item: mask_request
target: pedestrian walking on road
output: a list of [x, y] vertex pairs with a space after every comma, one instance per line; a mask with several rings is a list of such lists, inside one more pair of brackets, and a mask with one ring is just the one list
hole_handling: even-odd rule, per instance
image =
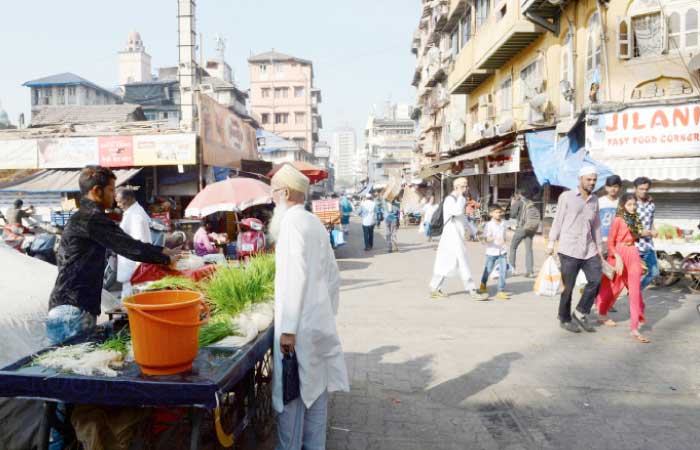
[[425, 205], [423, 205], [422, 212], [422, 223], [424, 228], [424, 232], [427, 238], [428, 242], [432, 242], [431, 228], [430, 223], [435, 212], [437, 207], [434, 196], [431, 195]]
[[606, 315], [614, 304], [624, 287], [628, 290], [629, 296], [631, 335], [642, 343], [649, 343], [648, 339], [640, 334], [639, 327], [645, 323], [644, 306], [641, 289], [642, 261], [638, 251], [635, 246], [643, 231], [643, 226], [637, 213], [637, 202], [634, 194], [626, 194], [622, 198], [615, 217], [610, 228], [607, 242], [608, 250], [608, 263], [615, 267], [615, 275], [612, 281], [604, 276], [596, 302], [599, 313], [599, 323], [609, 326], [616, 326], [615, 322]]
[[362, 223], [364, 242], [364, 251], [370, 251], [373, 247], [374, 229], [376, 222], [375, 202], [372, 199], [372, 195], [368, 193], [364, 201], [360, 205], [358, 212], [362, 219]]
[[[150, 218], [146, 212], [136, 199], [135, 190], [125, 187], [117, 189], [116, 198], [116, 202], [118, 206], [123, 212], [120, 228], [131, 237], [145, 243], [152, 244], [152, 239], [150, 227]], [[124, 299], [132, 294], [131, 278], [137, 267], [138, 263], [122, 256], [117, 256], [117, 279], [122, 285], [122, 291], [121, 298]]]
[[[309, 185], [309, 179], [296, 169], [288, 165], [278, 171], [271, 180], [273, 199], [276, 205], [270, 231], [276, 243], [274, 363], [272, 405], [277, 414], [277, 449], [294, 450], [325, 450], [328, 413], [328, 397], [330, 392], [350, 390], [342, 346], [337, 333], [335, 316], [338, 310], [340, 279], [338, 267], [325, 228], [318, 218], [304, 209], [304, 197]], [[284, 395], [283, 356], [291, 358], [295, 355], [298, 364], [299, 396], [293, 400]]]
[[450, 276], [456, 271], [462, 280], [466, 292], [473, 300], [487, 300], [488, 296], [477, 292], [467, 260], [465, 237], [465, 199], [464, 195], [468, 186], [466, 178], [461, 177], [454, 181], [452, 193], [445, 198], [442, 207], [443, 228], [437, 251], [432, 280], [430, 284], [431, 298], [442, 299], [447, 297], [440, 288], [446, 277]]
[[353, 211], [352, 205], [346, 195], [343, 195], [340, 201], [341, 217], [341, 228], [344, 233], [347, 234], [349, 233], [349, 227], [350, 217]]
[[655, 204], [649, 193], [652, 184], [650, 179], [645, 177], [640, 177], [634, 180], [635, 192], [637, 203], [637, 213], [643, 226], [643, 231], [640, 238], [636, 243], [641, 258], [645, 264], [647, 269], [647, 274], [641, 279], [641, 290], [645, 289], [653, 281], [660, 275], [659, 267], [654, 245], [653, 240], [658, 234], [654, 226]]
[[384, 202], [382, 198], [378, 196], [375, 200], [375, 219], [376, 227], [380, 229], [383, 219], [384, 221]]
[[[561, 327], [569, 332], [580, 333], [580, 327], [589, 332], [594, 332], [595, 328], [589, 322], [587, 317], [598, 293], [602, 275], [602, 248], [601, 227], [597, 197], [593, 193], [597, 180], [597, 172], [593, 165], [584, 165], [579, 172], [579, 183], [578, 189], [562, 193], [558, 200], [556, 215], [549, 235], [548, 254], [553, 254], [555, 242], [559, 243], [559, 256], [564, 289], [561, 295], [558, 315]], [[580, 300], [573, 314], [573, 323], [571, 309], [572, 295], [577, 276], [580, 270], [584, 272], [587, 282]]]
[[510, 296], [505, 291], [508, 261], [507, 261], [506, 232], [506, 225], [503, 220], [504, 212], [500, 206], [495, 206], [490, 211], [491, 220], [486, 225], [484, 229], [484, 237], [487, 243], [486, 250], [486, 264], [481, 278], [480, 293], [487, 294], [487, 286], [488, 278], [497, 266], [499, 271], [498, 289], [496, 297], [503, 300], [509, 300]]
[[525, 276], [529, 278], [534, 278], [533, 240], [539, 228], [541, 221], [541, 216], [538, 208], [527, 196], [523, 190], [518, 190], [512, 211], [511, 217], [516, 219], [517, 222], [516, 229], [511, 242], [509, 260], [515, 274], [516, 272], [517, 250], [520, 244], [524, 241], [526, 253], [526, 267]]
[[399, 226], [400, 210], [400, 204], [395, 199], [392, 201], [386, 201], [385, 204], [384, 216], [386, 221], [386, 238], [389, 253], [396, 251], [398, 252], [397, 234]]
[[[603, 254], [604, 259], [608, 259], [608, 251], [607, 240], [611, 225], [618, 212], [619, 194], [622, 187], [622, 179], [617, 175], [611, 175], [606, 180], [605, 187], [606, 195], [599, 198], [599, 211], [601, 222], [601, 230]], [[609, 310], [611, 312], [618, 312], [612, 305]]]

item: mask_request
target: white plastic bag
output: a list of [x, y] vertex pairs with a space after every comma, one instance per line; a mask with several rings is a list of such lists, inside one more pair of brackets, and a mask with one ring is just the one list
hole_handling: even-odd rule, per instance
[[534, 285], [534, 291], [536, 295], [545, 296], [555, 296], [559, 291], [562, 284], [561, 273], [553, 256], [549, 256], [545, 261], [538, 275]]

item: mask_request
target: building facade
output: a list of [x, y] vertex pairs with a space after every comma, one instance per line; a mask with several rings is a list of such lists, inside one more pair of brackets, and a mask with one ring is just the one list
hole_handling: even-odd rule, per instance
[[406, 172], [410, 172], [416, 146], [415, 123], [411, 116], [411, 108], [399, 105], [390, 105], [381, 116], [370, 115], [365, 130], [365, 147], [367, 158], [368, 181], [376, 189], [386, 187], [391, 177], [397, 177], [400, 181]]
[[30, 88], [31, 106], [32, 115], [36, 114], [39, 109], [46, 106], [79, 106], [116, 104], [121, 103], [121, 97], [77, 75], [70, 73], [63, 73], [26, 82], [22, 85]]
[[313, 62], [276, 52], [270, 51], [250, 57], [248, 60], [250, 72], [250, 108], [253, 115], [265, 129], [293, 141], [301, 148], [311, 154], [318, 140], [319, 130], [322, 126], [321, 116], [318, 109], [321, 99], [321, 91], [314, 86]]
[[347, 188], [354, 187], [358, 183], [357, 173], [357, 138], [355, 130], [349, 127], [343, 127], [334, 131], [331, 155], [331, 162], [334, 168], [336, 186]]
[[[668, 198], [659, 190], [657, 197], [668, 201], [669, 212], [661, 211], [661, 216], [671, 218], [681, 204], [685, 206], [700, 181], [700, 148], [694, 116], [700, 97], [698, 68], [689, 63], [700, 51], [699, 6], [696, 0], [611, 0], [605, 3], [588, 0], [553, 2], [537, 0], [476, 1], [449, 0], [446, 10], [442, 1], [423, 2], [425, 28], [414, 35], [414, 50], [434, 53], [432, 61], [450, 61], [436, 70], [422, 71], [414, 77], [420, 98], [429, 98], [442, 82], [450, 98], [446, 123], [450, 139], [443, 138], [435, 162], [423, 166], [423, 176], [438, 172], [453, 176], [468, 175], [477, 194], [494, 202], [505, 202], [517, 186], [539, 195], [544, 191], [533, 170], [527, 139], [536, 134], [553, 136], [553, 147], [567, 138], [594, 159], [629, 181], [643, 174], [653, 179], [660, 190], [668, 190]], [[424, 118], [431, 107], [421, 101], [420, 137], [430, 135], [433, 124]]]

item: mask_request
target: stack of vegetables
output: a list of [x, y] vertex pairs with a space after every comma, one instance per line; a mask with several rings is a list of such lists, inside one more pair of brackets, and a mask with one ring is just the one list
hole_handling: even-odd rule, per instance
[[[275, 261], [273, 255], [262, 255], [251, 259], [247, 265], [241, 267], [220, 266], [210, 278], [197, 282], [185, 277], [169, 276], [150, 284], [147, 290], [188, 290], [202, 293], [211, 308], [210, 321], [199, 329], [199, 347], [206, 347], [235, 335], [248, 335], [248, 339], [238, 340], [241, 344], [249, 341], [252, 327], [256, 335], [260, 328], [266, 328], [272, 320], [275, 270]], [[32, 364], [75, 373], [115, 376], [114, 368], [118, 368], [123, 361], [132, 359], [130, 337], [125, 333], [119, 333], [100, 345], [90, 343], [60, 348], [35, 358]], [[261, 310], [265, 311], [263, 321], [255, 320]], [[95, 361], [95, 370], [91, 368], [90, 359]], [[84, 368], [83, 360], [88, 365]]]
[[667, 224], [660, 224], [656, 227], [658, 234], [658, 239], [662, 240], [685, 241], [683, 232], [680, 228]]

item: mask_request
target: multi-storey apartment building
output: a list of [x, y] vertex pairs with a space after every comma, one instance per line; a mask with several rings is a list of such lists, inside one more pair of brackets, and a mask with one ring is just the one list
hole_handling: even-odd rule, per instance
[[331, 151], [331, 163], [333, 163], [336, 185], [344, 188], [353, 187], [357, 182], [357, 137], [354, 129], [350, 127], [344, 127], [334, 130]]
[[72, 73], [63, 73], [25, 82], [24, 86], [29, 87], [31, 91], [31, 107], [32, 115], [36, 114], [42, 107], [49, 106], [67, 106], [106, 105], [121, 103], [121, 98], [114, 93]]
[[253, 56], [248, 59], [250, 74], [250, 109], [263, 128], [295, 142], [301, 148], [312, 154], [314, 146], [318, 141], [319, 130], [322, 126], [321, 116], [318, 111], [318, 106], [321, 101], [321, 91], [314, 86], [313, 62], [276, 52], [275, 50]]
[[391, 105], [382, 116], [369, 115], [365, 132], [365, 142], [369, 183], [376, 189], [385, 187], [392, 176], [400, 180], [405, 170], [410, 169], [413, 160], [416, 144], [415, 123], [410, 117], [411, 109], [401, 105]]
[[[700, 51], [700, 29], [698, 25], [700, 6], [694, 0], [576, 0], [449, 0], [446, 16], [442, 10], [429, 16], [437, 25], [414, 36], [414, 47], [423, 48], [425, 44], [450, 42], [430, 49], [440, 61], [450, 60], [444, 68], [451, 107], [456, 95], [465, 95], [466, 100], [447, 121], [450, 137], [446, 155], [440, 161], [424, 165], [424, 175], [437, 171], [470, 176], [477, 193], [494, 201], [505, 201], [516, 186], [540, 193], [543, 185], [530, 143], [532, 137], [551, 141], [550, 158], [562, 158], [566, 155], [588, 155], [629, 181], [642, 174], [654, 179], [659, 190], [656, 197], [665, 200], [660, 215], [675, 219], [678, 213], [700, 215], [700, 206], [690, 207], [692, 190], [700, 183], [700, 139], [696, 139], [700, 118], [700, 87], [697, 56]], [[418, 81], [419, 91], [431, 89], [422, 71]], [[424, 11], [444, 3], [436, 0], [424, 3]], [[431, 126], [419, 121], [423, 135]], [[442, 78], [439, 68], [432, 79]], [[665, 198], [664, 189], [675, 192]], [[426, 106], [419, 103], [425, 118]]]

